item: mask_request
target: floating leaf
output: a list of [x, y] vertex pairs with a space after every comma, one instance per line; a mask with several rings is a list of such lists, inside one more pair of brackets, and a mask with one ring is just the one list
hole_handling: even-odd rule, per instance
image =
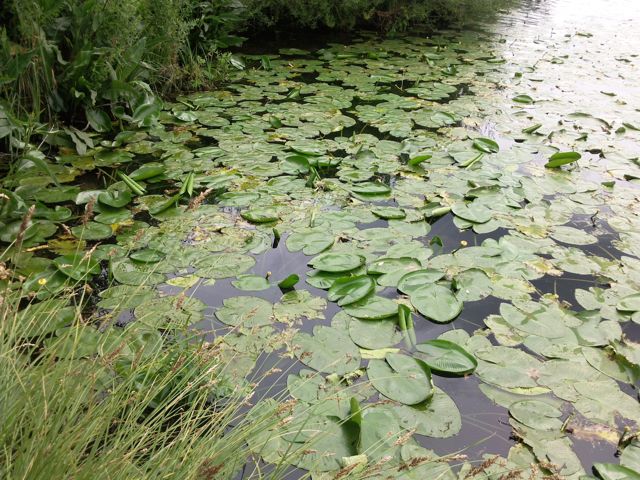
[[437, 339], [417, 344], [416, 348], [420, 353], [416, 355], [435, 372], [460, 375], [465, 375], [473, 372], [478, 364], [475, 358], [462, 347], [450, 341]]
[[336, 302], [341, 306], [348, 305], [361, 300], [373, 292], [375, 288], [375, 282], [371, 277], [364, 275], [358, 276], [338, 278], [330, 288], [328, 292], [328, 300]]
[[129, 257], [133, 260], [137, 262], [144, 263], [155, 263], [159, 262], [165, 258], [165, 254], [159, 250], [151, 249], [143, 249], [132, 252]]
[[397, 303], [384, 297], [372, 296], [364, 299], [358, 302], [347, 305], [344, 308], [345, 312], [351, 316], [366, 320], [377, 320], [397, 315]]
[[421, 314], [435, 322], [442, 323], [446, 323], [458, 316], [462, 309], [462, 304], [455, 295], [449, 288], [436, 284], [428, 284], [413, 291], [410, 295], [411, 302]]
[[266, 207], [264, 208], [254, 208], [247, 211], [241, 213], [241, 216], [246, 220], [252, 223], [268, 223], [278, 221], [279, 216], [275, 208]]
[[602, 480], [640, 480], [640, 473], [629, 468], [616, 464], [594, 463], [593, 466], [594, 470]]
[[235, 327], [240, 326], [248, 328], [257, 327], [271, 324], [273, 321], [273, 305], [269, 302], [261, 298], [248, 296], [242, 296], [238, 297], [233, 297], [225, 299], [222, 307], [218, 308], [215, 314], [218, 319], [224, 323]]
[[345, 272], [353, 270], [363, 265], [365, 261], [365, 258], [359, 255], [347, 253], [325, 253], [316, 257], [309, 262], [309, 265], [319, 270], [326, 272]]
[[376, 390], [391, 399], [407, 405], [414, 405], [424, 402], [432, 396], [433, 390], [429, 368], [422, 362], [406, 355], [393, 353], [388, 353], [384, 360], [370, 360], [367, 370], [369, 379]]
[[257, 275], [247, 274], [245, 275], [239, 275], [237, 279], [232, 282], [233, 286], [239, 290], [250, 291], [259, 291], [268, 289], [271, 286], [269, 282], [265, 277]]
[[315, 326], [312, 335], [300, 331], [293, 339], [293, 351], [298, 359], [307, 366], [326, 373], [335, 373], [339, 375], [343, 375], [359, 368], [360, 364], [360, 355], [358, 347], [354, 344], [346, 333], [330, 327], [322, 326]]
[[279, 288], [285, 290], [293, 288], [299, 281], [300, 280], [298, 275], [296, 274], [291, 274], [284, 279], [279, 282], [278, 284]]
[[491, 139], [482, 137], [473, 139], [473, 147], [481, 152], [486, 153], [498, 153], [500, 149], [498, 143]]
[[422, 269], [405, 274], [400, 280], [398, 284], [398, 290], [405, 294], [409, 295], [416, 290], [425, 285], [434, 283], [441, 279], [445, 276], [445, 273], [439, 270], [431, 269]]
[[517, 103], [528, 104], [533, 104], [534, 102], [533, 98], [530, 96], [525, 94], [521, 94], [516, 96], [512, 98], [513, 101]]
[[76, 281], [87, 281], [94, 275], [100, 273], [100, 265], [98, 261], [89, 256], [85, 256], [83, 252], [67, 255], [55, 258], [53, 261], [54, 264], [60, 272]]
[[559, 152], [552, 155], [549, 160], [545, 165], [545, 167], [550, 168], [557, 168], [561, 166], [575, 162], [582, 158], [580, 153], [574, 152]]

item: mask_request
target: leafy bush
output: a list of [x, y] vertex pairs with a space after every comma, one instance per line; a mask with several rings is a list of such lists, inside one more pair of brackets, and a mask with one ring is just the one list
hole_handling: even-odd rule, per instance
[[194, 3], [190, 0], [14, 0], [3, 5], [0, 15], [3, 26], [0, 31], [0, 138], [10, 137], [19, 142], [28, 141], [32, 128], [23, 129], [25, 122], [30, 126], [40, 123], [52, 124], [60, 121], [79, 128], [65, 130], [61, 136], [47, 135], [45, 140], [58, 142], [65, 136], [67, 143], [90, 145], [90, 141], [81, 131], [88, 124], [97, 132], [110, 131], [113, 120], [142, 126], [149, 124], [159, 112], [160, 103], [153, 92], [208, 87], [220, 79], [224, 66], [217, 58], [217, 48], [238, 44], [242, 38], [232, 35], [240, 20], [237, 6], [229, 0]]
[[464, 23], [472, 19], [495, 12], [497, 8], [506, 4], [508, 0], [244, 0], [252, 25], [262, 29], [278, 25], [296, 29], [323, 28], [346, 30], [359, 26], [373, 27], [386, 31], [399, 31], [414, 27], [433, 27]]

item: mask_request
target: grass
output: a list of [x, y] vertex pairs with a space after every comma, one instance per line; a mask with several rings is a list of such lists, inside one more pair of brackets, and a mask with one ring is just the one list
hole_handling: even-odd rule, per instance
[[[0, 477], [13, 480], [65, 478], [83, 479], [144, 478], [174, 478], [187, 479], [230, 478], [242, 468], [248, 457], [247, 439], [273, 426], [275, 416], [268, 414], [247, 421], [244, 415], [251, 392], [244, 388], [220, 388], [219, 382], [228, 364], [222, 362], [216, 346], [199, 340], [187, 332], [163, 342], [162, 348], [150, 349], [142, 343], [137, 350], [125, 341], [113, 342], [106, 334], [97, 341], [97, 354], [87, 354], [86, 325], [80, 308], [73, 307], [72, 327], [60, 330], [55, 338], [46, 332], [57, 326], [62, 304], [53, 304], [50, 309], [39, 308], [44, 304], [29, 300], [18, 293], [19, 282], [4, 266], [0, 273], [6, 286], [0, 297], [0, 409], [3, 419], [0, 425]], [[66, 293], [70, 300], [85, 290], [79, 283], [73, 291]], [[77, 303], [82, 305], [84, 292]]]

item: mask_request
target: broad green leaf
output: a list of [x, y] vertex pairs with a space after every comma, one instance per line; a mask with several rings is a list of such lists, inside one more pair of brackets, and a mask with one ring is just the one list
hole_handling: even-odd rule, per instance
[[313, 331], [313, 335], [300, 331], [292, 340], [294, 353], [299, 360], [306, 365], [316, 370], [327, 373], [342, 375], [353, 371], [360, 367], [360, 355], [358, 347], [354, 344], [346, 333], [330, 327], [322, 326], [316, 326]]
[[375, 282], [371, 277], [364, 275], [338, 278], [329, 289], [327, 298], [331, 301], [337, 301], [338, 305], [341, 306], [352, 304], [361, 300], [373, 292], [375, 288]]
[[365, 258], [359, 255], [347, 253], [333, 253], [332, 252], [322, 254], [312, 259], [308, 264], [312, 267], [325, 272], [330, 272], [334, 273], [339, 272], [347, 272], [355, 269], [363, 265], [365, 261]]
[[473, 139], [473, 147], [481, 152], [486, 153], [498, 153], [500, 149], [498, 143], [491, 139], [482, 137]]
[[446, 374], [465, 375], [473, 372], [478, 364], [476, 359], [462, 347], [450, 341], [446, 340], [436, 339], [417, 344], [416, 348], [419, 353], [415, 355], [429, 366], [432, 371]]
[[574, 152], [559, 152], [552, 155], [549, 160], [545, 165], [545, 167], [550, 168], [557, 168], [561, 166], [575, 162], [581, 159], [581, 154]]
[[462, 310], [463, 305], [449, 288], [436, 284], [428, 284], [414, 290], [410, 295], [411, 302], [418, 311], [420, 313], [432, 321], [439, 323], [446, 323], [451, 321], [457, 317]]
[[414, 405], [424, 402], [432, 396], [433, 388], [429, 368], [422, 362], [406, 355], [393, 353], [388, 353], [384, 360], [370, 360], [366, 371], [374, 388], [388, 398], [407, 405]]

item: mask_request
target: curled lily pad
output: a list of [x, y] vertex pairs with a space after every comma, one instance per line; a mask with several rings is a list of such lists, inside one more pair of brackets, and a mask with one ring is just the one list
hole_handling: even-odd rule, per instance
[[531, 96], [524, 94], [514, 96], [512, 100], [517, 103], [526, 104], [533, 104], [534, 102], [533, 98]]
[[267, 223], [274, 222], [279, 220], [279, 216], [277, 210], [274, 208], [266, 207], [264, 208], [254, 208], [247, 211], [241, 213], [241, 216], [246, 220], [252, 223]]
[[293, 288], [299, 281], [300, 279], [298, 275], [296, 274], [291, 274], [279, 282], [278, 283], [279, 288], [285, 290]]
[[387, 397], [406, 405], [414, 405], [424, 402], [432, 396], [433, 390], [431, 375], [428, 367], [421, 361], [403, 354], [389, 353], [384, 360], [373, 359], [369, 361], [367, 373], [374, 388]]
[[323, 326], [316, 326], [313, 331], [313, 336], [303, 332], [298, 333], [293, 340], [293, 351], [298, 359], [307, 366], [326, 373], [335, 373], [339, 375], [343, 375], [359, 368], [361, 360], [359, 350], [346, 333], [334, 328]]
[[410, 295], [411, 302], [421, 314], [435, 322], [444, 323], [451, 321], [458, 316], [462, 309], [462, 304], [455, 295], [449, 288], [436, 284], [429, 284], [414, 290]]
[[130, 178], [136, 181], [141, 181], [151, 179], [159, 176], [163, 174], [166, 170], [165, 166], [159, 163], [151, 163], [143, 165], [129, 174]]
[[343, 277], [336, 280], [330, 288], [328, 292], [328, 300], [335, 301], [341, 306], [348, 305], [361, 300], [373, 292], [375, 288], [375, 283], [373, 279], [366, 275], [362, 275], [351, 277]]
[[499, 152], [499, 147], [498, 143], [491, 139], [482, 137], [474, 139], [473, 143], [473, 147], [481, 152], [486, 153], [495, 153]]
[[105, 205], [115, 208], [120, 208], [126, 206], [130, 202], [132, 198], [131, 194], [129, 190], [113, 190], [100, 193], [97, 198], [99, 202]]
[[545, 167], [550, 168], [557, 168], [561, 166], [575, 162], [581, 159], [581, 155], [576, 152], [559, 152], [552, 155], [549, 160], [545, 165]]
[[319, 270], [327, 272], [345, 272], [353, 270], [363, 265], [365, 261], [365, 258], [359, 255], [347, 253], [331, 253], [321, 254], [310, 261], [309, 265]]
[[635, 293], [637, 294], [632, 294], [623, 298], [617, 303], [616, 308], [618, 311], [625, 312], [636, 312], [640, 311], [640, 293]]
[[598, 463], [594, 463], [593, 467], [595, 471], [602, 480], [640, 480], [640, 473], [627, 467], [615, 464]]
[[477, 360], [468, 352], [464, 348], [453, 342], [446, 340], [436, 339], [415, 345], [419, 353], [417, 357], [424, 361], [434, 372], [438, 372], [459, 375], [465, 375], [473, 372], [478, 364]]

